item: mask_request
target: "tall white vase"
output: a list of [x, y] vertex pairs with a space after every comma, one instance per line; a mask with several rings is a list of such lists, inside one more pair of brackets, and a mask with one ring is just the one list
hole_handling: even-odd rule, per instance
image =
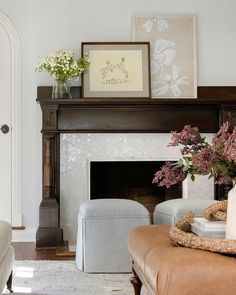
[[234, 185], [234, 187], [230, 190], [228, 194], [227, 211], [226, 230], [226, 239], [232, 239], [236, 240], [236, 185]]

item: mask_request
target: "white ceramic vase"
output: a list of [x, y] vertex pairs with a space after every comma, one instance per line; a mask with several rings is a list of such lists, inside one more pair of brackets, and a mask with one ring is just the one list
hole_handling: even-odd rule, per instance
[[228, 192], [227, 213], [226, 228], [226, 239], [232, 239], [236, 240], [236, 186], [234, 182], [234, 185], [232, 189]]

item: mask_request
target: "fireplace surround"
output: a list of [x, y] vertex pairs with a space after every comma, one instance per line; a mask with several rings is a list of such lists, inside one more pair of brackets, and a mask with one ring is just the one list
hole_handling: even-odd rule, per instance
[[167, 133], [173, 130], [181, 130], [185, 124], [199, 127], [200, 132], [213, 133], [217, 131], [222, 122], [229, 121], [231, 128], [236, 124], [236, 87], [205, 87], [198, 87], [198, 98], [196, 99], [131, 99], [81, 99], [79, 95], [81, 91], [79, 87], [72, 88], [72, 93], [73, 99], [50, 99], [52, 87], [38, 87], [37, 100], [40, 104], [43, 116], [42, 123], [42, 132], [43, 154], [42, 164], [43, 182], [43, 196], [39, 211], [39, 226], [36, 236], [36, 247], [55, 247], [63, 242], [63, 234], [60, 223], [60, 134], [66, 133]]
[[[200, 176], [194, 183], [189, 179], [187, 179], [176, 187], [172, 187], [166, 192], [165, 188], [161, 188], [152, 183], [153, 175], [165, 161], [176, 161], [180, 156], [180, 149], [177, 147], [167, 147], [170, 137], [170, 133], [69, 133], [63, 133], [60, 137], [60, 224], [63, 229], [64, 239], [70, 241], [75, 241], [77, 234], [77, 217], [81, 203], [94, 198], [124, 198], [138, 201], [146, 207], [152, 215], [155, 205], [164, 200], [176, 198], [201, 198], [205, 199], [214, 198], [214, 190], [213, 179], [209, 180]], [[211, 141], [212, 134], [203, 134], [207, 136], [207, 140]]]

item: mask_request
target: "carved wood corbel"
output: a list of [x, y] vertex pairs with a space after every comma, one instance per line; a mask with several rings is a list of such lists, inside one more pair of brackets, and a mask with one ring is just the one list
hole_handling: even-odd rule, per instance
[[220, 114], [220, 125], [225, 122], [228, 122], [229, 124], [229, 129], [232, 130], [236, 125], [236, 106], [234, 105], [222, 105], [222, 108]]

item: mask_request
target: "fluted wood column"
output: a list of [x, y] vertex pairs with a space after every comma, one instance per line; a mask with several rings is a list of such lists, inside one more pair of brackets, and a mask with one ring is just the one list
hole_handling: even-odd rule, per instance
[[[236, 108], [235, 104], [222, 104], [220, 112], [219, 128], [223, 123], [228, 122], [229, 124], [229, 129], [232, 130], [233, 130], [236, 125]], [[228, 198], [228, 192], [232, 189], [232, 185], [217, 185], [216, 183], [215, 188], [216, 200], [224, 200]]]
[[43, 165], [42, 169], [43, 179], [43, 194], [41, 203], [39, 209], [39, 227], [37, 231], [36, 238], [36, 248], [53, 248], [58, 246], [63, 242], [63, 238], [62, 229], [60, 228], [59, 201], [59, 175], [57, 175], [59, 170], [57, 167], [59, 167], [59, 147], [59, 134], [57, 131], [57, 106], [47, 106], [42, 109], [43, 113], [43, 127], [42, 132], [43, 154]]

